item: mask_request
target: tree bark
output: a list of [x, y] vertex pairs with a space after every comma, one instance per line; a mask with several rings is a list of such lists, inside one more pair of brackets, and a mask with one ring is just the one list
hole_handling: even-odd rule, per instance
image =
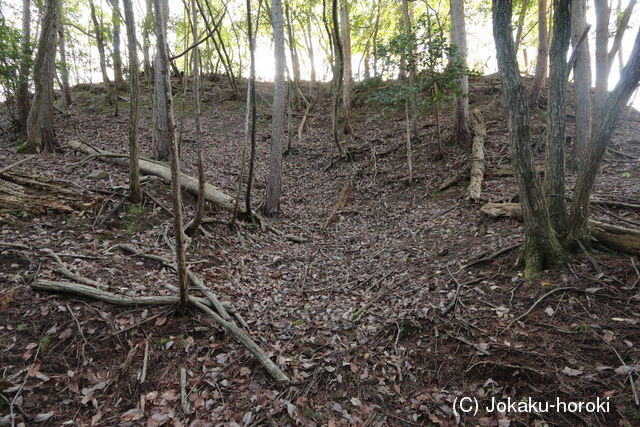
[[[456, 106], [455, 121], [453, 135], [454, 140], [460, 144], [467, 145], [471, 140], [471, 134], [469, 128], [469, 102], [468, 98], [469, 86], [468, 77], [466, 73], [467, 65], [467, 47], [464, 8], [464, 0], [450, 0], [451, 28], [451, 36], [453, 43], [457, 46], [458, 60], [465, 71], [458, 83], [463, 96], [456, 96], [455, 101]], [[527, 7], [525, 2], [523, 8]]]
[[343, 78], [342, 95], [344, 118], [344, 124], [343, 131], [346, 136], [352, 134], [351, 121], [352, 87], [353, 78], [352, 77], [352, 61], [351, 44], [348, 0], [340, 0], [340, 21], [342, 36], [343, 60]]
[[314, 54], [313, 43], [313, 39], [311, 29], [311, 19], [309, 18], [307, 25], [308, 49], [309, 58], [310, 64], [310, 80], [312, 84], [316, 83], [317, 78], [316, 73]]
[[54, 129], [54, 118], [53, 111], [54, 93], [53, 88], [55, 69], [57, 26], [59, 22], [59, 0], [47, 0], [44, 13], [34, 68], [34, 95], [27, 121], [27, 139], [24, 145], [18, 149], [22, 152], [37, 152], [41, 150], [47, 152], [53, 152], [57, 144], [57, 140]]
[[593, 121], [594, 125], [599, 121], [603, 111], [602, 111], [608, 92], [608, 79], [610, 68], [608, 50], [610, 9], [607, 0], [595, 0], [596, 30], [595, 53], [595, 93], [594, 98]]
[[[407, 102], [409, 104], [404, 106], [409, 109], [406, 113], [406, 119], [409, 120], [410, 130], [411, 134], [415, 137], [418, 137], [417, 119], [417, 112], [415, 96], [413, 89], [416, 71], [416, 65], [413, 56], [415, 54], [413, 45], [410, 54], [410, 58], [403, 58], [403, 64], [401, 68], [406, 72], [402, 79], [407, 78], [411, 87], [411, 91]], [[402, 0], [402, 6], [404, 30], [407, 35], [412, 33], [411, 13], [409, 7], [409, 0]], [[412, 178], [411, 177], [412, 174], [410, 170], [410, 177], [409, 182], [411, 183]], [[408, 135], [408, 139], [412, 136]], [[413, 169], [410, 166], [409, 169]]]
[[468, 189], [468, 199], [478, 201], [481, 196], [485, 165], [484, 162], [484, 144], [487, 132], [483, 117], [479, 109], [476, 109], [472, 112], [471, 125], [473, 132], [472, 150], [471, 153], [470, 183]]
[[564, 150], [566, 127], [566, 94], [568, 69], [567, 58], [571, 34], [571, 3], [566, 0], [553, 0], [553, 35], [550, 53], [550, 72], [547, 117], [547, 140], [545, 146], [545, 167], [544, 184], [551, 222], [556, 233], [565, 233], [567, 229], [567, 215], [564, 197], [565, 191], [565, 154]]
[[153, 75], [150, 56], [150, 39], [149, 26], [154, 22], [153, 14], [153, 10], [151, 0], [145, 0], [146, 9], [146, 13], [142, 28], [143, 44], [143, 55], [145, 78], [147, 82], [153, 82]]
[[30, 66], [31, 62], [32, 54], [30, 43], [30, 25], [31, 21], [30, 0], [23, 0], [22, 16], [21, 51], [22, 56], [19, 71], [19, 83], [17, 93], [17, 98], [18, 118], [20, 122], [20, 127], [26, 129], [30, 106], [29, 93], [29, 76], [31, 68]]
[[164, 100], [159, 104], [164, 106], [157, 119], [157, 132], [164, 137], [171, 150], [171, 187], [173, 207], [173, 221], [175, 242], [176, 262], [178, 269], [178, 283], [180, 291], [180, 304], [181, 310], [186, 309], [189, 299], [189, 294], [187, 284], [187, 272], [185, 246], [183, 228], [183, 219], [180, 174], [180, 162], [178, 146], [175, 136], [175, 121], [174, 117], [170, 78], [170, 69], [167, 40], [166, 36], [168, 12], [168, 2], [161, 0], [154, 0], [157, 45], [156, 68], [157, 66], [155, 86], [157, 95]]
[[342, 98], [344, 65], [344, 54], [340, 34], [338, 14], [338, 0], [332, 0], [332, 7], [331, 11], [332, 23], [332, 31], [329, 31], [329, 26], [325, 23], [327, 30], [332, 40], [333, 52], [333, 86], [332, 109], [332, 138], [341, 158], [347, 158], [347, 153], [340, 140], [338, 133], [338, 115]]
[[[168, 48], [157, 41], [156, 55], [154, 62], [154, 75], [153, 112], [154, 130], [153, 134], [155, 146], [155, 156], [157, 160], [166, 161], [171, 157], [173, 141], [175, 140], [175, 120], [173, 114], [173, 107], [166, 104], [171, 101], [171, 93], [170, 70], [162, 68], [165, 66], [169, 67], [167, 56], [167, 64], [162, 64], [161, 46], [165, 53]], [[161, 17], [155, 16], [160, 13], [167, 17], [169, 13], [169, 5], [167, 1], [161, 1], [153, 0], [154, 4], [154, 20], [156, 27], [156, 38], [158, 38], [158, 31], [157, 26], [159, 22], [163, 25], [163, 34], [166, 34], [166, 21]], [[168, 92], [169, 97], [165, 96]]]
[[58, 27], [58, 39], [60, 62], [60, 74], [63, 98], [67, 106], [70, 106], [73, 102], [69, 80], [69, 70], [66, 52], [66, 45], [64, 25], [60, 16]]
[[[204, 216], [204, 204], [205, 200], [204, 191], [205, 183], [203, 153], [203, 140], [200, 116], [201, 116], [200, 85], [200, 51], [197, 45], [193, 50], [192, 58], [193, 64], [193, 93], [195, 108], [195, 118], [196, 132], [197, 154], [198, 186], [198, 194], [196, 208], [194, 217], [189, 224], [186, 230], [187, 234], [192, 235], [196, 232]], [[192, 12], [191, 22], [194, 41], [199, 41], [198, 20], [198, 14], [195, 0], [191, 0], [191, 14]]]
[[532, 106], [536, 107], [539, 103], [543, 87], [545, 86], [548, 64], [549, 49], [547, 31], [547, 0], [538, 0], [538, 50], [536, 62], [535, 76], [529, 97], [529, 101]]
[[511, 154], [522, 207], [525, 226], [525, 241], [517, 263], [525, 268], [525, 276], [530, 277], [546, 266], [551, 266], [564, 259], [564, 253], [552, 226], [541, 183], [534, 164], [530, 138], [529, 109], [522, 80], [519, 73], [512, 35], [512, 0], [493, 0], [493, 28], [498, 64], [502, 80], [502, 87], [507, 111]]
[[282, 157], [285, 117], [285, 108], [286, 86], [284, 73], [285, 63], [284, 28], [282, 8], [281, 0], [273, 0], [271, 10], [271, 14], [274, 37], [275, 61], [275, 67], [274, 96], [272, 110], [272, 122], [271, 145], [270, 160], [269, 165], [270, 169], [268, 181], [264, 211], [267, 216], [274, 215], [280, 211], [281, 186], [282, 168]]
[[587, 30], [586, 11], [586, 0], [572, 0], [572, 48], [577, 49], [576, 62], [573, 70], [574, 80], [574, 98], [576, 118], [575, 129], [575, 135], [572, 149], [570, 166], [576, 171], [582, 168], [586, 154], [587, 146], [590, 139], [592, 123], [591, 110], [591, 83], [592, 77], [589, 44], [586, 40], [578, 45], [579, 40], [583, 33]]
[[636, 37], [629, 61], [622, 71], [620, 79], [614, 89], [606, 98], [601, 110], [601, 116], [595, 121], [591, 141], [588, 148], [584, 166], [580, 171], [577, 178], [571, 208], [569, 223], [569, 245], [575, 240], [581, 241], [585, 246], [589, 244], [589, 230], [587, 226], [590, 204], [590, 199], [595, 179], [608, 144], [620, 118], [623, 109], [640, 81], [640, 29]]
[[109, 0], [112, 10], [112, 23], [113, 31], [112, 29], [113, 47], [113, 58], [114, 78], [116, 86], [116, 90], [120, 90], [126, 86], [124, 81], [122, 69], [123, 70], [120, 46], [120, 41], [121, 37], [120, 30], [120, 15], [119, 0]]
[[135, 29], [135, 21], [132, 4], [132, 0], [123, 0], [125, 19], [127, 34], [129, 60], [130, 90], [129, 132], [129, 199], [131, 203], [140, 203], [142, 199], [140, 184], [139, 169], [138, 126], [139, 126], [139, 93], [138, 70], [138, 60]]
[[93, 0], [89, 0], [90, 8], [90, 13], [94, 28], [96, 43], [99, 55], [99, 60], [100, 68], [103, 80], [107, 94], [111, 98], [113, 94], [113, 88], [110, 80], [107, 73], [104, 40], [102, 29], [102, 27], [99, 22], [96, 15], [95, 6]]

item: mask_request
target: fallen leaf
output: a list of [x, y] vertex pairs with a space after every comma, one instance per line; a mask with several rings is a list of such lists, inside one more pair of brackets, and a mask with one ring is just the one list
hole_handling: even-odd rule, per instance
[[33, 422], [36, 423], [41, 423], [45, 422], [51, 418], [54, 414], [54, 412], [52, 411], [50, 412], [38, 414], [34, 417]]
[[575, 376], [582, 375], [584, 372], [580, 370], [571, 368], [567, 366], [565, 366], [562, 371], [565, 375], [571, 376]]

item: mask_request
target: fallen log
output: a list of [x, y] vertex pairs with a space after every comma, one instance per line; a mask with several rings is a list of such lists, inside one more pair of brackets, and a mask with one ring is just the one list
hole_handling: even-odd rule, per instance
[[471, 129], [473, 134], [472, 151], [470, 178], [470, 183], [468, 189], [468, 199], [476, 201], [480, 199], [482, 188], [482, 184], [484, 177], [484, 143], [486, 135], [486, 130], [483, 117], [478, 109], [473, 109], [471, 116]]
[[[54, 282], [43, 280], [38, 280], [31, 285], [36, 289], [80, 295], [116, 305], [123, 306], [158, 305], [178, 304], [179, 296], [146, 296], [134, 297], [116, 294], [80, 284], [65, 282]], [[206, 299], [190, 296], [190, 302], [214, 320], [244, 345], [276, 380], [281, 383], [290, 383], [289, 379], [284, 373], [245, 332], [233, 323], [225, 320], [207, 306], [210, 301]]]
[[5, 172], [0, 179], [0, 209], [18, 212], [26, 212], [34, 214], [43, 214], [49, 211], [53, 211], [67, 213], [92, 207], [96, 200], [86, 195], [67, 189], [68, 185], [45, 177], [24, 175], [16, 173]]
[[[640, 230], [634, 229], [608, 224], [593, 220], [589, 220], [588, 223], [592, 237], [599, 243], [606, 247], [619, 252], [632, 253], [640, 253]], [[504, 216], [522, 219], [522, 210], [519, 203], [488, 203], [481, 207], [482, 212], [493, 217], [499, 217]]]
[[[514, 170], [512, 165], [507, 165], [486, 171], [486, 176], [492, 178], [499, 177], [514, 176]], [[535, 168], [538, 173], [542, 175], [544, 174], [544, 167], [540, 166], [536, 166]]]
[[[84, 143], [77, 141], [68, 141], [66, 144], [73, 149], [81, 152], [90, 156], [94, 156], [99, 159], [106, 162], [126, 167], [129, 167], [129, 163], [128, 156], [102, 150]], [[234, 206], [234, 198], [228, 195], [218, 188], [206, 182], [204, 192], [204, 199], [227, 211], [233, 212]], [[148, 159], [140, 158], [139, 164], [140, 170], [144, 174], [157, 176], [168, 182], [171, 182], [171, 171], [169, 166]], [[198, 180], [181, 172], [180, 177], [180, 184], [183, 189], [197, 196], [198, 194]], [[239, 207], [240, 214], [247, 214], [243, 207]]]

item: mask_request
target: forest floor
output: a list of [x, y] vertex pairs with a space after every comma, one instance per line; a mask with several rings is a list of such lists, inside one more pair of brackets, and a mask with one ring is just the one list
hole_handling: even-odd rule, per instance
[[[122, 308], [74, 296], [35, 291], [29, 285], [34, 279], [67, 280], [54, 271], [58, 265], [43, 249], [56, 251], [70, 270], [106, 285], [113, 292], [135, 296], [172, 294], [163, 285], [176, 283], [176, 274], [155, 261], [129, 256], [118, 245], [128, 242], [143, 251], [171, 258], [166, 236], [171, 234], [169, 186], [158, 179], [144, 183], [145, 201], [137, 208], [124, 203], [103, 221], [126, 195], [127, 170], [62, 148], [55, 155], [43, 154], [11, 171], [66, 182], [66, 189], [86, 196], [87, 203], [69, 212], [36, 214], [25, 208], [0, 210], [0, 426], [14, 413], [18, 422], [58, 425], [201, 425], [227, 423], [234, 425], [583, 425], [640, 425], [640, 407], [635, 403], [640, 387], [640, 259], [600, 249], [527, 282], [513, 266], [523, 230], [517, 219], [491, 219], [480, 212], [483, 202], [517, 201], [514, 177], [486, 179], [480, 203], [466, 200], [466, 181], [439, 192], [439, 185], [469, 164], [468, 148], [444, 142], [444, 159], [437, 159], [434, 112], [420, 113], [420, 138], [414, 140], [414, 184], [406, 185], [403, 112], [386, 112], [364, 101], [370, 88], [359, 85], [356, 90], [353, 119], [356, 138], [347, 146], [354, 155], [350, 162], [338, 162], [330, 133], [330, 94], [324, 85], [309, 118], [302, 143], [294, 138], [292, 152], [284, 158], [282, 214], [271, 222], [281, 231], [309, 239], [299, 244], [241, 221], [231, 230], [227, 212], [208, 207], [209, 221], [187, 250], [190, 268], [222, 298], [233, 303], [248, 323], [250, 333], [292, 379], [291, 385], [278, 385], [237, 341], [198, 313], [178, 317], [172, 308], [152, 307]], [[205, 83], [203, 119], [206, 180], [235, 195], [243, 133], [244, 103], [220, 80]], [[121, 101], [117, 118], [97, 88], [88, 85], [74, 88], [76, 102], [67, 114], [55, 113], [59, 141], [77, 140], [120, 153], [127, 152], [128, 104]], [[640, 203], [640, 114], [632, 110], [618, 128], [611, 147], [634, 158], [608, 154], [594, 194], [603, 199]], [[509, 164], [506, 122], [498, 80], [487, 77], [472, 80], [470, 105], [483, 113], [487, 126], [486, 161], [488, 170]], [[269, 85], [260, 84], [254, 205], [264, 199], [270, 140]], [[552, 409], [536, 414], [491, 412], [484, 405], [530, 398], [541, 403], [608, 401], [607, 411], [566, 413]], [[194, 122], [179, 96], [175, 100], [177, 122], [182, 122], [183, 168], [193, 176], [195, 160]], [[634, 228], [640, 224], [638, 209], [594, 207], [593, 217]], [[151, 107], [146, 93], [141, 108], [141, 142], [143, 154], [151, 158]], [[22, 158], [14, 152], [20, 138], [6, 130], [0, 140], [1, 168]], [[353, 192], [333, 225], [323, 227], [344, 186], [353, 178]], [[480, 402], [478, 414], [459, 414], [455, 404], [465, 396]], [[544, 129], [544, 108], [532, 112], [534, 136]], [[180, 369], [187, 370], [187, 413], [181, 402]], [[450, 112], [442, 112], [443, 136], [451, 129]], [[185, 195], [187, 219], [193, 214], [195, 198]], [[457, 306], [443, 315], [461, 284]], [[104, 170], [104, 179], [90, 179], [90, 173]], [[294, 112], [294, 133], [302, 116]], [[574, 122], [569, 108], [569, 135]], [[147, 379], [139, 381], [145, 365]]]

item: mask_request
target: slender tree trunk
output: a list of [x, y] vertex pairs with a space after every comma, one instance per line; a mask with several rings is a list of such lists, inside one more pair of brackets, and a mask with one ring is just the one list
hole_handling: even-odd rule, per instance
[[[200, 88], [200, 51], [197, 45], [193, 50], [192, 56], [193, 66], [193, 93], [195, 108], [195, 115], [197, 154], [198, 184], [199, 185], [197, 202], [195, 214], [186, 231], [190, 235], [194, 235], [204, 217], [205, 187], [204, 165], [203, 158], [203, 140], [200, 117], [201, 113]], [[194, 42], [200, 40], [200, 36], [198, 30], [198, 14], [195, 0], [191, 0], [191, 11], [192, 15], [191, 22]]]
[[139, 175], [139, 160], [138, 137], [139, 111], [139, 93], [138, 70], [138, 60], [135, 27], [135, 21], [132, 4], [132, 0], [123, 0], [125, 18], [125, 22], [127, 33], [127, 42], [129, 58], [130, 94], [129, 129], [129, 160], [130, 164], [129, 179], [129, 199], [131, 203], [140, 203], [142, 199]]
[[143, 22], [142, 30], [143, 42], [143, 50], [144, 66], [145, 78], [147, 82], [153, 82], [153, 73], [151, 64], [150, 47], [150, 38], [149, 27], [154, 21], [153, 15], [152, 0], [145, 0], [146, 10], [146, 14], [145, 19]]
[[352, 76], [352, 63], [351, 44], [348, 0], [341, 0], [340, 5], [340, 20], [342, 36], [343, 58], [343, 83], [342, 92], [344, 116], [344, 127], [343, 131], [346, 136], [352, 134], [351, 119], [351, 105], [352, 101], [351, 97], [353, 77]]
[[313, 39], [311, 29], [311, 19], [310, 17], [307, 26], [308, 48], [310, 67], [310, 80], [312, 84], [316, 83], [317, 78], [316, 73], [314, 53], [313, 44]]
[[[616, 31], [612, 45], [608, 55], [610, 67], [615, 57], [621, 50], [623, 37], [628, 26], [634, 8], [638, 0], [630, 0], [627, 6], [624, 11], [620, 14], [620, 8], [618, 8], [616, 27]], [[622, 55], [619, 57], [622, 58]]]
[[[417, 118], [417, 112], [415, 96], [412, 89], [408, 102], [410, 121], [410, 126], [411, 132], [414, 137], [418, 137]], [[409, 58], [403, 58], [403, 64], [402, 68], [406, 71], [405, 78], [408, 78], [409, 84], [412, 88], [415, 82], [416, 66], [413, 56], [413, 46]], [[411, 34], [412, 30], [411, 14], [408, 0], [402, 0], [402, 6], [404, 30], [406, 34]]]
[[60, 62], [60, 73], [62, 92], [64, 100], [66, 105], [69, 106], [73, 103], [69, 80], [69, 70], [66, 52], [66, 47], [64, 25], [60, 16], [60, 20], [58, 24], [58, 38]]
[[17, 98], [18, 118], [20, 122], [20, 127], [26, 129], [27, 121], [29, 113], [30, 104], [29, 95], [29, 78], [32, 53], [30, 43], [30, 25], [31, 21], [30, 0], [23, 0], [22, 19], [21, 48], [21, 59], [19, 71], [19, 83], [17, 93]]
[[34, 67], [34, 95], [27, 121], [27, 139], [24, 145], [18, 149], [22, 152], [37, 152], [41, 150], [47, 152], [53, 152], [57, 144], [57, 140], [54, 129], [54, 119], [53, 110], [54, 94], [53, 90], [55, 69], [57, 27], [59, 20], [59, 13], [60, 5], [58, 0], [46, 0], [45, 8]]
[[187, 307], [189, 298], [187, 283], [187, 273], [185, 247], [183, 228], [183, 219], [181, 189], [180, 184], [180, 163], [179, 152], [175, 135], [175, 124], [170, 79], [170, 70], [168, 48], [166, 36], [167, 32], [168, 1], [163, 0], [154, 0], [154, 9], [157, 44], [156, 55], [156, 78], [155, 85], [159, 94], [166, 100], [162, 104], [164, 110], [157, 120], [158, 132], [166, 134], [171, 151], [171, 184], [172, 192], [174, 233], [175, 239], [176, 261], [180, 294], [180, 306], [182, 311]]
[[577, 45], [580, 38], [587, 28], [586, 13], [586, 0], [572, 0], [572, 47], [578, 49], [573, 73], [574, 77], [574, 98], [576, 118], [575, 131], [575, 138], [572, 148], [571, 160], [570, 165], [575, 170], [579, 170], [583, 165], [589, 140], [590, 140], [592, 123], [591, 100], [591, 83], [592, 77], [589, 44], [586, 40], [578, 46]]
[[[155, 151], [156, 159], [163, 161], [169, 160], [173, 152], [172, 147], [175, 136], [175, 120], [172, 106], [167, 104], [172, 98], [166, 96], [167, 93], [171, 94], [170, 69], [165, 70], [163, 66], [169, 67], [169, 59], [164, 65], [162, 56], [159, 50], [161, 43], [158, 39], [157, 44], [156, 55], [154, 63], [154, 131]], [[169, 5], [167, 1], [161, 0], [153, 0], [155, 9], [154, 12], [154, 20], [157, 28], [159, 23], [165, 26], [162, 33], [166, 35], [166, 22], [165, 18], [155, 16], [161, 13], [167, 17], [169, 13]], [[159, 37], [158, 29], [156, 28], [156, 37]], [[162, 48], [166, 51], [168, 47]], [[174, 127], [169, 127], [170, 123]], [[158, 7], [163, 9], [159, 11]]]
[[[450, 3], [452, 41], [457, 46], [458, 60], [466, 72], [459, 80], [459, 87], [464, 96], [456, 96], [455, 100], [456, 108], [456, 115], [453, 136], [455, 141], [464, 145], [469, 145], [471, 141], [471, 134], [469, 128], [469, 103], [468, 98], [469, 86], [468, 77], [466, 73], [467, 66], [467, 46], [465, 22], [464, 9], [464, 0], [451, 0]], [[523, 8], [527, 7], [523, 5]]]
[[333, 28], [331, 33], [334, 57], [333, 66], [333, 87], [332, 110], [332, 135], [334, 143], [341, 157], [346, 159], [347, 153], [340, 141], [338, 133], [338, 115], [342, 96], [342, 88], [344, 68], [344, 55], [340, 34], [338, 14], [338, 0], [332, 0], [332, 22]]
[[272, 0], [271, 14], [274, 38], [275, 60], [275, 70], [274, 93], [272, 116], [272, 131], [271, 138], [270, 169], [264, 210], [266, 215], [274, 215], [280, 211], [282, 164], [282, 157], [284, 130], [286, 86], [284, 73], [285, 67], [284, 27], [281, 0]]
[[538, 0], [538, 51], [537, 56], [534, 81], [529, 96], [529, 101], [532, 106], [536, 108], [539, 103], [543, 87], [545, 86], [548, 64], [549, 51], [547, 29], [547, 0]]
[[566, 94], [568, 69], [567, 62], [567, 54], [569, 47], [571, 35], [571, 4], [565, 0], [553, 0], [553, 35], [550, 53], [550, 72], [547, 121], [547, 140], [545, 146], [545, 170], [544, 183], [546, 195], [548, 199], [549, 214], [554, 230], [558, 233], [565, 233], [567, 229], [567, 215], [564, 196], [565, 192], [565, 154], [564, 150], [566, 126]]
[[301, 100], [298, 91], [300, 87], [300, 65], [297, 53], [296, 45], [292, 21], [291, 20], [289, 8], [289, 3], [285, 3], [285, 10], [288, 39], [288, 43], [292, 66], [293, 81], [296, 89], [293, 92], [293, 99], [296, 110], [301, 109]]
[[497, 59], [502, 81], [503, 94], [507, 108], [512, 160], [522, 208], [525, 226], [525, 242], [519, 258], [519, 265], [525, 267], [525, 276], [530, 277], [546, 266], [550, 266], [564, 259], [564, 253], [553, 229], [539, 176], [534, 164], [530, 138], [529, 109], [522, 80], [519, 73], [511, 30], [512, 8], [512, 0], [493, 0], [493, 30], [496, 47]]
[[[256, 145], [256, 116], [257, 112], [255, 96], [255, 85], [256, 81], [255, 62], [255, 41], [257, 37], [257, 31], [259, 27], [260, 7], [258, 9], [256, 21], [256, 30], [254, 34], [253, 29], [251, 7], [251, 0], [246, 0], [247, 16], [247, 28], [249, 36], [250, 60], [250, 76], [247, 97], [247, 111], [245, 129], [245, 136], [249, 139], [250, 151], [247, 182], [247, 189], [245, 197], [245, 209], [248, 215], [251, 215], [251, 192], [254, 174], [254, 168]], [[238, 185], [238, 193], [237, 200], [239, 200], [242, 182], [243, 170], [242, 168]], [[237, 202], [234, 211], [234, 218], [237, 212]], [[241, 165], [244, 166], [244, 154]]]
[[607, 0], [595, 0], [596, 28], [595, 57], [595, 92], [594, 99], [593, 120], [594, 126], [601, 118], [603, 113], [602, 109], [608, 92], [608, 80], [610, 67], [608, 51], [609, 35], [609, 20], [610, 10]]
[[523, 36], [523, 32], [526, 15], [529, 6], [532, 0], [523, 0], [518, 18], [517, 28], [516, 33], [515, 45], [516, 53], [518, 52]]
[[99, 61], [104, 85], [110, 100], [112, 99], [112, 95], [113, 90], [112, 86], [111, 81], [108, 76], [107, 71], [105, 52], [104, 39], [102, 29], [102, 27], [99, 22], [96, 15], [95, 8], [93, 0], [89, 0], [90, 8], [90, 13], [94, 28], [96, 42], [99, 55]]
[[372, 38], [373, 52], [373, 69], [374, 77], [379, 77], [378, 69], [377, 65], [378, 57], [377, 51], [378, 35], [380, 16], [380, 1], [378, 1], [376, 9], [376, 16], [374, 24], [374, 29]]
[[113, 58], [114, 78], [117, 91], [125, 87], [122, 70], [122, 61], [120, 47], [120, 15], [119, 0], [109, 0], [112, 10], [112, 25], [113, 29], [112, 33], [113, 41]]
[[602, 114], [594, 123], [592, 138], [589, 145], [584, 165], [578, 174], [571, 206], [569, 229], [569, 243], [578, 240], [587, 248], [590, 244], [590, 236], [587, 222], [589, 213], [591, 195], [596, 176], [599, 170], [602, 159], [625, 106], [640, 82], [640, 29], [636, 36], [633, 48], [627, 64], [622, 71], [620, 79], [614, 89], [607, 97], [602, 108]]

